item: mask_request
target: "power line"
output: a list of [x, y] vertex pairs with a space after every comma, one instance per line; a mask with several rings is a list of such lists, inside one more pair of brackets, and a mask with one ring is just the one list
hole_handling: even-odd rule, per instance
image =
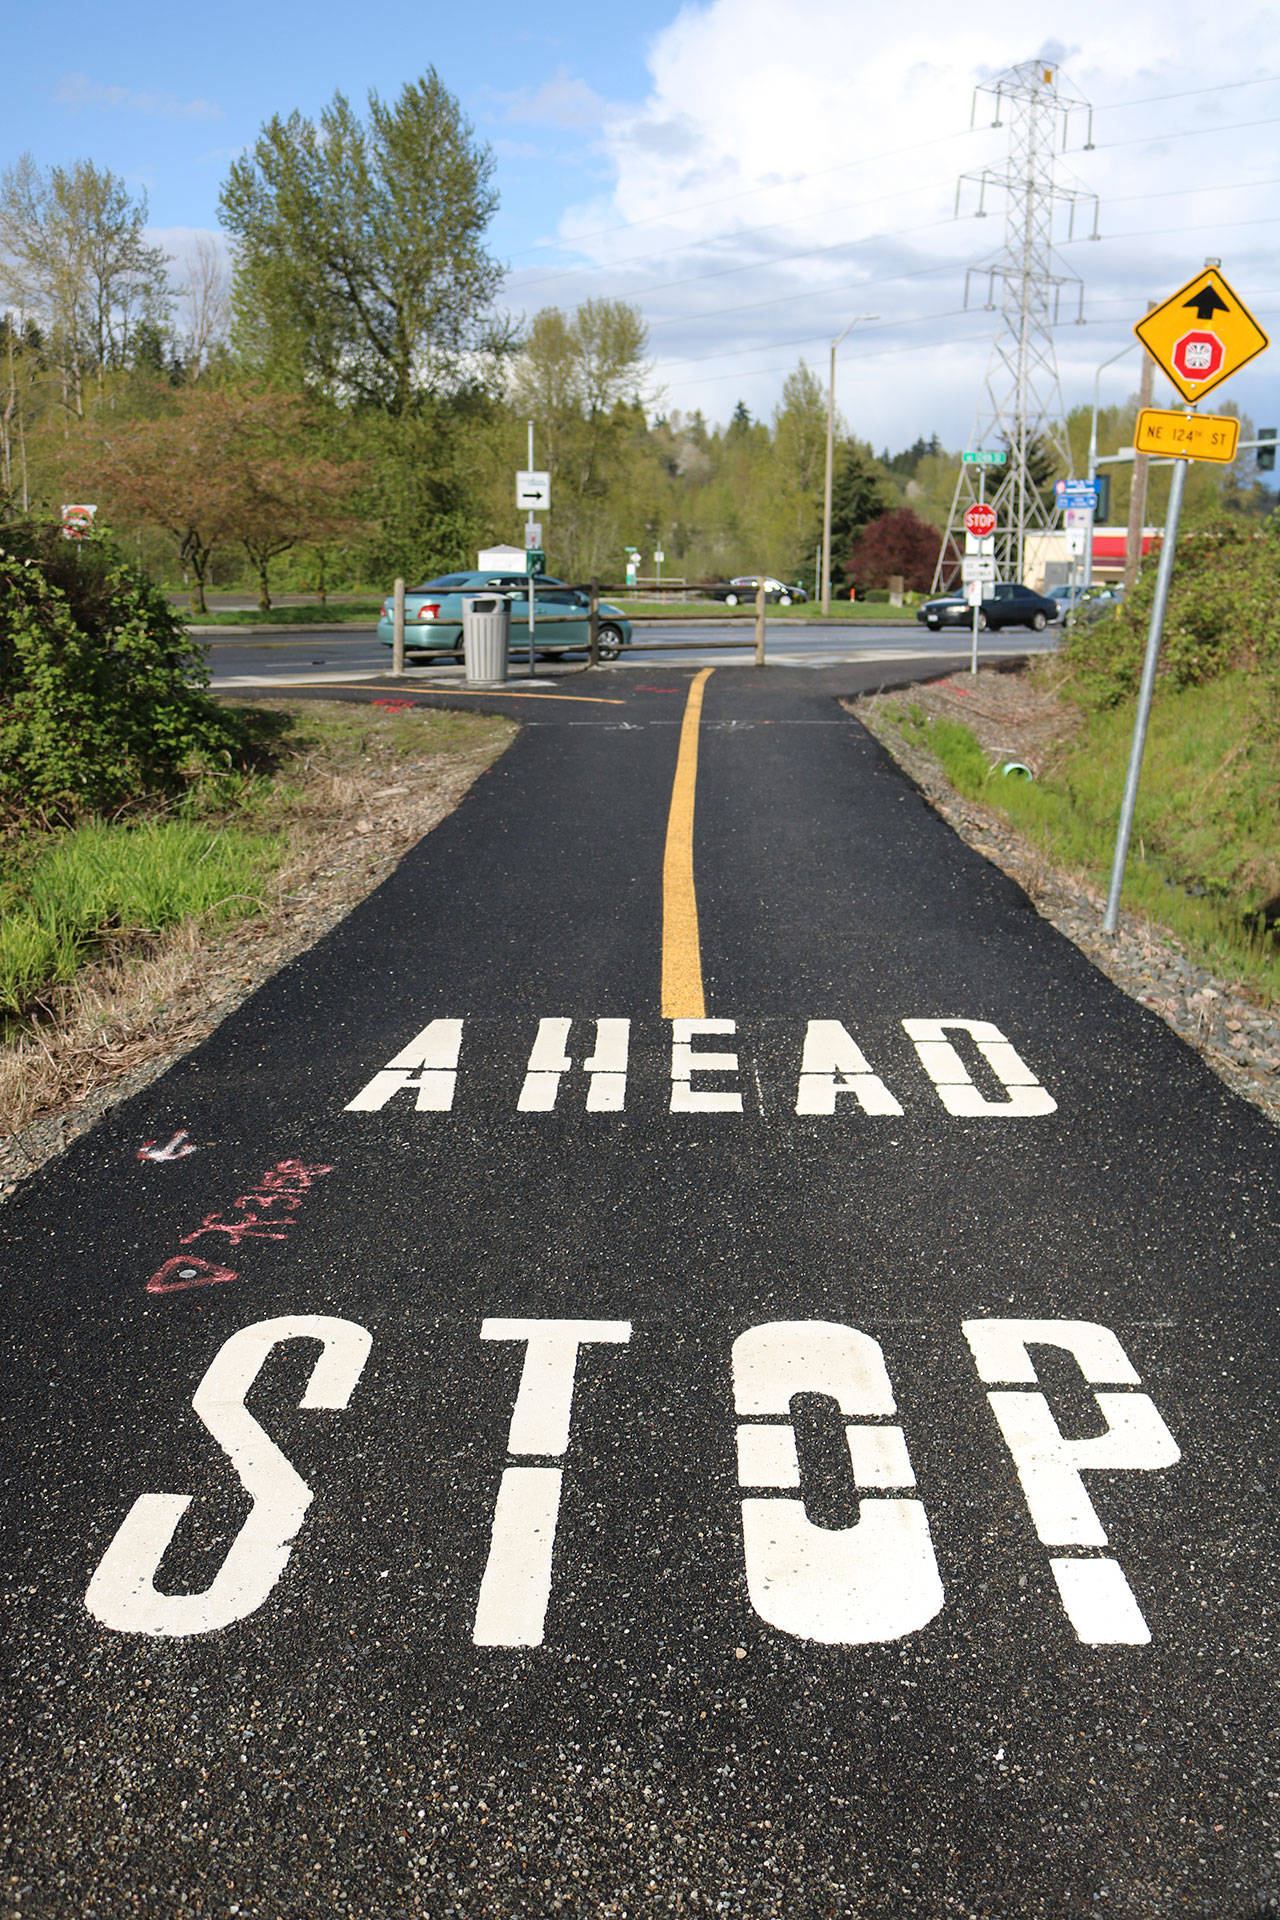
[[1111, 150], [1135, 144], [1153, 144], [1157, 142], [1246, 129], [1280, 123], [1280, 116], [1271, 116], [1247, 122], [1222, 123], [1218, 125], [1184, 129], [1163, 130], [1121, 140], [1095, 143], [1091, 146], [1068, 149], [1074, 153]]
[[1280, 75], [1261, 75], [1248, 79], [1162, 95], [1141, 97], [1136, 100], [1111, 102], [1095, 107], [1095, 111], [1116, 111], [1138, 106], [1228, 91], [1255, 84], [1267, 84], [1280, 79]]
[[891, 200], [933, 190], [932, 185], [925, 187], [907, 187], [894, 194], [877, 194], [866, 199], [843, 203], [833, 208], [816, 208], [810, 213], [794, 215], [790, 220], [778, 220], [747, 228], [738, 228], [726, 233], [701, 237], [678, 245], [612, 261], [599, 262], [593, 265], [564, 268], [522, 283], [520, 293], [560, 280], [576, 278], [586, 274], [604, 273], [653, 260], [663, 260], [696, 248], [703, 249], [725, 240], [739, 241], [752, 236], [818, 218], [830, 219], [836, 215], [869, 205], [880, 206]]
[[1276, 223], [1280, 216], [1259, 216], [1254, 218], [1232, 221], [1209, 221], [1193, 225], [1181, 224], [1165, 229], [1135, 229], [1094, 236], [1081, 236], [1058, 243], [1063, 247], [1082, 244], [1101, 245], [1122, 239], [1163, 237], [1173, 234], [1226, 231], [1236, 228]]
[[1185, 197], [1188, 193], [1205, 194], [1242, 190], [1280, 184], [1280, 176], [1271, 176], [1266, 178], [1207, 186], [1197, 184], [1193, 187], [1183, 186], [1136, 195], [1120, 196], [1108, 196], [1108, 204], [1114, 206], [1172, 197]]
[[[663, 384], [675, 387], [705, 384], [727, 379], [749, 380], [771, 373], [792, 371], [789, 363], [779, 363], [773, 366], [739, 370], [720, 375], [693, 376]], [[882, 349], [862, 356], [868, 360], [881, 360], [926, 350], [936, 351], [940, 349], [971, 344], [967, 338], [954, 338], [939, 341], [933, 340], [917, 342], [903, 347]], [[826, 341], [830, 336], [825, 332], [804, 337], [807, 341]]]
[[[874, 234], [855, 240], [803, 251], [766, 264], [771, 267], [786, 264], [790, 261], [812, 257], [816, 254], [837, 251], [841, 252], [878, 242], [896, 240], [912, 234], [954, 224], [953, 216], [943, 220], [927, 223], [890, 234]], [[944, 262], [897, 276], [877, 276], [876, 284], [888, 284], [895, 280], [917, 277], [922, 274], [949, 270], [954, 263]], [[690, 320], [715, 317], [760, 306], [776, 304], [774, 298], [765, 301], [719, 309], [688, 316]], [[688, 285], [717, 275], [699, 275], [643, 291], [655, 292]], [[814, 296], [815, 289], [809, 287], [799, 292], [775, 297], [780, 301]], [[654, 327], [681, 323], [682, 315], [652, 322]], [[749, 269], [739, 268], [731, 271], [741, 272]], [[824, 293], [828, 290], [824, 288], [817, 291]]]
[[[678, 246], [590, 266], [563, 269], [522, 283], [518, 291], [522, 295], [535, 288], [588, 274], [607, 273], [626, 266], [670, 258], [684, 252], [706, 248], [727, 240], [737, 241], [788, 226], [790, 222], [778, 221], [689, 241]], [[1235, 191], [1280, 184], [1280, 176], [1254, 180], [1176, 188], [1109, 198], [1110, 205], [1135, 204], [1170, 197], [1181, 197], [1191, 190], [1201, 194]], [[830, 219], [838, 214], [869, 205], [882, 205], [888, 200], [934, 190], [929, 185], [902, 189], [898, 194], [876, 196], [795, 216], [795, 224], [818, 217]], [[721, 268], [652, 286], [640, 286], [635, 291], [635, 297], [710, 278], [751, 270], [761, 263], [753, 261], [738, 267]], [[929, 222], [919, 226], [827, 245], [826, 251], [839, 251], [842, 247], [860, 245], [877, 238], [896, 239], [927, 229]], [[824, 250], [817, 247], [764, 262], [769, 268]]]
[[[980, 127], [959, 129], [929, 141], [921, 141], [801, 174], [788, 181], [777, 181], [700, 202], [676, 205], [632, 221], [618, 222], [588, 232], [536, 242], [508, 256], [516, 259], [548, 250], [569, 249], [585, 241], [602, 238], [718, 206], [727, 205], [765, 193], [787, 189], [860, 166], [919, 152], [988, 130]], [[1269, 83], [1280, 76], [1266, 75], [1249, 79], [1131, 101], [1115, 101], [1097, 111], [1118, 111], [1141, 105], [1234, 90], [1248, 85]], [[1249, 126], [1270, 123], [1260, 121], [1239, 124]], [[1122, 145], [1126, 142], [1110, 142], [1107, 146]], [[1191, 132], [1216, 130], [1192, 128]]]
[[919, 141], [894, 149], [872, 154], [799, 175], [789, 181], [777, 181], [706, 201], [671, 208], [631, 221], [613, 223], [606, 227], [582, 234], [534, 243], [528, 248], [518, 250], [511, 258], [548, 249], [567, 249], [589, 240], [606, 237], [640, 227], [770, 192], [791, 189], [807, 181], [827, 177], [835, 173], [915, 153], [957, 140], [969, 138], [973, 132], [986, 130], [964, 128], [928, 141]]
[[[794, 344], [806, 344], [814, 339], [829, 339], [829, 329], [821, 333], [787, 337], [781, 340], [767, 340], [737, 349], [720, 350], [704, 355], [679, 355], [670, 357], [673, 364], [704, 364], [751, 352], [771, 351]], [[922, 325], [982, 310], [963, 307], [913, 316], [879, 324], [859, 325], [858, 338], [881, 331], [896, 332], [907, 326]]]

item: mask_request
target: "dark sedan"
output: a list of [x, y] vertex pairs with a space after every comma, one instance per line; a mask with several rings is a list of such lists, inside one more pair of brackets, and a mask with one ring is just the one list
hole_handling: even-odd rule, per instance
[[[979, 627], [984, 630], [996, 630], [1020, 624], [1038, 632], [1061, 617], [1061, 608], [1057, 602], [1018, 583], [1002, 583], [993, 586], [989, 596], [982, 601], [979, 612]], [[934, 632], [943, 627], [972, 625], [973, 610], [964, 595], [954, 594], [922, 604], [915, 618]]]
[[[716, 584], [708, 590], [710, 597], [731, 606], [755, 601], [760, 575], [737, 576], [731, 581]], [[786, 607], [794, 603], [804, 603], [808, 597], [803, 587], [786, 583], [774, 576], [764, 576], [766, 602]]]

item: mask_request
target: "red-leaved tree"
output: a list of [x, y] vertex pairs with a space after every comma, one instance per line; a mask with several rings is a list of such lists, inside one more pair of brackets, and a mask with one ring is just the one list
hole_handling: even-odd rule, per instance
[[901, 576], [907, 591], [929, 591], [943, 536], [909, 508], [905, 507], [885, 512], [859, 530], [852, 543], [844, 570], [851, 582], [863, 587], [884, 588], [894, 576]]

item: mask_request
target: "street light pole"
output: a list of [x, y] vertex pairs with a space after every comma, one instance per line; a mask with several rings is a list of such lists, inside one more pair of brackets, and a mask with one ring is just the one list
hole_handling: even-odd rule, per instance
[[[1093, 399], [1092, 405], [1087, 478], [1090, 485], [1096, 481], [1098, 464], [1097, 425], [1100, 398], [1100, 378], [1102, 372], [1136, 348], [1141, 343], [1134, 341], [1100, 364], [1095, 371]], [[1092, 585], [1093, 556], [1092, 551], [1092, 528], [1091, 524], [1084, 571], [1084, 584], [1086, 588]]]
[[830, 611], [830, 550], [833, 472], [834, 414], [835, 406], [835, 368], [837, 348], [858, 322], [879, 319], [877, 314], [861, 314], [855, 316], [831, 342], [830, 353], [822, 549], [821, 612], [826, 617]]

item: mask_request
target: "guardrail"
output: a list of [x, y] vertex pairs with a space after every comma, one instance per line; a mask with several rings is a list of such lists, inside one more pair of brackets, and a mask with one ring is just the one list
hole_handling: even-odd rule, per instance
[[[602, 594], [623, 597], [630, 589], [592, 581], [576, 588], [587, 595], [589, 603], [589, 663], [593, 668], [599, 664], [599, 604]], [[740, 614], [725, 608], [725, 619], [745, 621], [749, 618], [754, 621], [755, 663], [758, 667], [766, 664], [766, 590], [762, 579], [756, 589], [754, 609]], [[736, 639], [689, 638], [649, 642], [652, 651], [675, 651], [695, 648], [701, 650], [711, 647], [740, 647], [742, 642]], [[709, 586], [693, 587], [682, 585], [677, 590], [684, 599], [697, 594], [711, 599], [716, 589]], [[656, 621], [662, 616], [628, 615], [632, 625]]]

